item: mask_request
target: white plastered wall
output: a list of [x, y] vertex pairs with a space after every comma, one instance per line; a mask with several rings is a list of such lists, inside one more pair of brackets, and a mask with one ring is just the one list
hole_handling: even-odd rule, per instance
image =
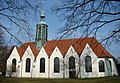
[[[98, 58], [98, 69], [99, 67], [99, 61], [102, 60], [104, 61], [105, 68], [105, 72], [99, 72], [99, 68], [98, 71], [98, 77], [103, 77], [108, 76], [108, 72], [105, 60], [105, 58]], [[115, 76], [113, 75], [118, 76], [118, 73], [115, 62], [113, 58], [109, 58], [107, 59], [111, 61], [112, 71], [112, 76]]]
[[[23, 55], [21, 64], [22, 76], [23, 77], [32, 77], [33, 71], [34, 73], [33, 68], [34, 60], [34, 56], [30, 47], [31, 46], [28, 46], [24, 54]], [[30, 72], [25, 72], [26, 68], [26, 59], [29, 58], [30, 58], [31, 61], [30, 66]]]
[[[34, 72], [34, 77], [43, 78], [48, 78], [48, 69], [49, 71], [48, 66], [48, 56], [46, 52], [43, 47], [42, 48], [39, 53], [37, 57], [36, 58]], [[40, 59], [43, 58], [45, 59], [45, 73], [40, 73]]]
[[[98, 68], [98, 77], [103, 77], [108, 75], [107, 69], [106, 65], [105, 58], [98, 58], [98, 66], [97, 64]], [[99, 72], [99, 62], [100, 60], [104, 61], [105, 71], [106, 72]]]
[[[54, 51], [53, 52], [50, 57], [49, 65], [50, 67], [49, 72], [50, 70], [49, 74], [50, 73], [49, 77], [52, 78], [63, 78], [63, 57], [61, 53], [58, 48], [59, 47], [55, 47]], [[58, 73], [54, 73], [54, 58], [57, 57], [60, 59], [60, 72]]]
[[64, 72], [65, 78], [69, 78], [69, 59], [71, 56], [75, 58], [75, 68], [76, 76], [78, 73], [78, 78], [80, 76], [79, 67], [79, 58], [77, 53], [73, 47], [72, 45], [71, 45], [68, 50], [64, 58]]
[[10, 55], [7, 61], [6, 74], [6, 76], [10, 76], [7, 74], [11, 71], [12, 71], [12, 60], [15, 59], [16, 59], [16, 72], [12, 72], [11, 77], [12, 76], [13, 77], [20, 77], [21, 75], [20, 65], [22, 65], [18, 62], [20, 61], [20, 57], [16, 48], [17, 47], [14, 47], [11, 54]]
[[[92, 50], [88, 44], [87, 43], [80, 57], [80, 60], [81, 64], [80, 62], [81, 66], [80, 65], [81, 73], [81, 78], [87, 78], [94, 77], [98, 77], [98, 65], [97, 67], [98, 63], [98, 58]], [[90, 56], [92, 61], [92, 72], [86, 72], [85, 67], [85, 58], [86, 56]]]
[[[107, 68], [106, 67], [106, 62], [105, 65], [105, 72], [99, 72], [99, 61], [102, 60], [105, 62], [105, 58], [98, 58], [92, 50], [88, 44], [86, 44], [86, 45], [80, 57], [81, 58], [79, 58], [77, 53], [71, 45], [67, 52], [64, 58], [63, 57], [63, 56], [59, 50], [58, 47], [56, 47], [51, 55], [51, 56], [49, 59], [48, 56], [45, 50], [44, 49], [44, 48], [41, 49], [37, 57], [36, 56], [36, 61], [34, 61], [35, 58], [31, 50], [30, 46], [28, 46], [28, 47], [23, 55], [22, 60], [21, 62], [20, 57], [16, 48], [17, 47], [14, 47], [12, 52], [9, 57], [7, 61], [7, 67], [6, 76], [8, 76], [8, 70], [11, 70], [12, 62], [13, 59], [15, 58], [17, 62], [16, 63], [16, 72], [14, 72], [12, 73], [12, 77], [31, 77], [35, 78], [33, 77], [44, 78], [69, 78], [69, 61], [68, 61], [71, 56], [73, 56], [75, 59], [76, 74], [78, 74], [78, 77], [84, 78], [97, 77], [103, 77], [108, 76]], [[85, 58], [87, 55], [91, 56], [92, 62], [92, 72], [88, 72], [90, 73], [85, 72]], [[54, 58], [57, 57], [60, 59], [60, 73], [54, 73]], [[110, 62], [111, 60], [112, 68], [112, 76], [117, 75], [118, 75], [118, 72], [116, 67], [115, 62], [113, 58], [109, 58]], [[45, 58], [45, 73], [41, 73], [39, 72], [40, 70], [40, 58], [44, 58], [43, 57]], [[26, 63], [26, 59], [29, 58], [31, 59], [31, 68], [29, 73], [25, 72]], [[64, 63], [63, 61], [64, 59]]]
[[108, 58], [110, 59], [107, 59], [111, 61], [112, 71], [112, 76], [118, 76], [118, 72], [115, 61], [114, 62], [114, 58]]

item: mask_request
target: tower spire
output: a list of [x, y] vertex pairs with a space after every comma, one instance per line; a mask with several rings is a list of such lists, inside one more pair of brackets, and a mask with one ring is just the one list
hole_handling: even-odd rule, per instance
[[42, 47], [46, 44], [47, 40], [47, 34], [48, 28], [47, 30], [48, 26], [45, 21], [44, 7], [44, 0], [42, 2], [42, 8], [41, 12], [40, 21], [36, 26], [37, 30], [36, 28], [36, 40], [35, 38], [36, 43], [36, 47], [37, 49], [41, 49], [41, 47]]
[[42, 9], [41, 13], [40, 20], [39, 24], [46, 24], [45, 19], [44, 9], [44, 5], [45, 1], [43, 0], [42, 3]]
[[44, 5], [45, 1], [43, 0], [42, 3], [42, 11], [41, 16], [45, 16], [44, 13]]

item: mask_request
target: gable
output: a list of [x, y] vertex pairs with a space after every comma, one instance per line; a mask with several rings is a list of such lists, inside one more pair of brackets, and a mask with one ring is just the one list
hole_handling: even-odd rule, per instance
[[[55, 48], [58, 47], [59, 50], [63, 56], [64, 58], [67, 52], [71, 45], [73, 47], [79, 56], [80, 56], [84, 49], [87, 43], [89, 45], [95, 54], [99, 57], [103, 57], [107, 56], [108, 57], [112, 57], [112, 56], [99, 42], [94, 38], [77, 38], [73, 39], [59, 40], [53, 40], [47, 41], [47, 42], [43, 48], [44, 48], [48, 56], [49, 57], [50, 57]], [[20, 48], [17, 47], [18, 52], [20, 56], [20, 58], [22, 57], [24, 53], [28, 46], [30, 46], [31, 49], [35, 57], [37, 57], [37, 56], [40, 51], [41, 50], [36, 49], [35, 44], [35, 42], [26, 42], [28, 43], [24, 43]]]
[[[54, 57], [63, 57], [63, 56], [60, 51], [58, 47], [56, 46], [52, 53], [50, 57], [53, 56]], [[60, 56], [58, 56], [58, 55], [59, 55]]]
[[23, 60], [25, 57], [34, 58], [35, 57], [30, 47], [31, 46], [28, 46], [23, 55], [22, 58]]
[[19, 61], [20, 60], [20, 56], [19, 55], [16, 47], [13, 47], [13, 49], [8, 59], [7, 60], [8, 63], [10, 61], [11, 63], [11, 60], [15, 58], [16, 59]]
[[40, 50], [36, 49], [35, 46], [35, 42], [26, 42], [28, 43], [24, 43], [20, 48], [17, 48], [18, 52], [20, 56], [21, 59], [23, 55], [28, 47], [29, 45], [35, 57], [37, 56]]
[[45, 59], [45, 57], [48, 58], [47, 54], [46, 53], [46, 52], [43, 47], [42, 47], [38, 54], [36, 58], [36, 60], [40, 58], [40, 57], [44, 57]]
[[81, 54], [83, 51], [86, 45], [86, 44], [90, 44], [89, 45], [94, 52], [98, 57], [106, 57], [104, 56], [112, 57], [112, 56], [99, 42], [94, 38], [77, 38], [75, 39], [71, 39], [61, 40], [57, 40], [47, 41], [47, 42], [44, 48], [45, 48], [46, 51], [49, 57], [51, 56], [51, 54], [55, 48], [57, 46], [61, 53], [62, 53], [63, 57], [64, 57], [68, 50], [71, 45], [72, 45], [75, 50], [76, 51], [78, 55], [82, 55]]

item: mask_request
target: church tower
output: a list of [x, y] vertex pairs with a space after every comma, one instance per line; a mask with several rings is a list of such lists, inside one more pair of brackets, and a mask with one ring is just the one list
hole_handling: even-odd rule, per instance
[[[47, 40], [47, 32], [48, 26], [45, 21], [44, 8], [42, 8], [42, 13], [41, 14], [40, 21], [36, 26], [36, 39], [35, 40], [36, 44], [36, 48], [39, 49], [46, 44]], [[43, 4], [44, 4], [44, 3], [43, 2]]]

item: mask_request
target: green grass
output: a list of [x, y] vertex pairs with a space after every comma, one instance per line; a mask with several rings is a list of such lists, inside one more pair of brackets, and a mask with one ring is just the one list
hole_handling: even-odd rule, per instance
[[120, 83], [120, 77], [110, 77], [100, 78], [96, 78], [82, 79], [78, 78], [80, 79], [48, 79], [34, 78], [10, 78], [0, 77], [0, 83]]

